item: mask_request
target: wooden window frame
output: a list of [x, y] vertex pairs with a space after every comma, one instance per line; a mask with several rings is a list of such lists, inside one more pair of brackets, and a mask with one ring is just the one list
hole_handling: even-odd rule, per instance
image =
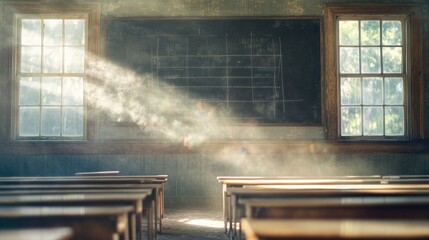
[[424, 138], [424, 123], [423, 118], [424, 114], [423, 103], [424, 92], [423, 91], [423, 39], [421, 9], [420, 5], [416, 4], [326, 4], [324, 13], [325, 17], [325, 74], [326, 122], [327, 136], [328, 140], [340, 140], [340, 131], [338, 110], [339, 106], [338, 100], [339, 96], [338, 91], [337, 41], [336, 26], [338, 17], [346, 15], [372, 15], [376, 16], [387, 15], [396, 15], [407, 16], [408, 32], [406, 35], [409, 46], [409, 51], [407, 54], [407, 61], [411, 69], [409, 73], [410, 87], [408, 94], [412, 94], [408, 97], [409, 101], [408, 122], [409, 137], [405, 140], [420, 140]]
[[[19, 15], [31, 15], [38, 16], [42, 15], [79, 14], [86, 16], [88, 33], [87, 37], [88, 41], [86, 47], [86, 53], [92, 56], [99, 56], [100, 50], [100, 17], [101, 8], [99, 3], [35, 3], [21, 2], [19, 3], [5, 3], [3, 7], [4, 8], [2, 21], [4, 24], [2, 31], [2, 36], [8, 36], [3, 38], [3, 43], [4, 49], [1, 55], [1, 59], [4, 71], [3, 78], [7, 89], [10, 89], [9, 93], [2, 97], [8, 106], [3, 108], [12, 114], [7, 118], [3, 118], [2, 125], [0, 129], [0, 139], [7, 141], [17, 139], [16, 128], [17, 115], [15, 111], [17, 104], [14, 100], [16, 95], [16, 67], [17, 61], [16, 22]], [[84, 106], [85, 115], [84, 122], [86, 126], [83, 140], [94, 140], [97, 136], [97, 122], [96, 111], [89, 105]], [[67, 139], [59, 139], [59, 141], [67, 141]], [[37, 138], [35, 141], [39, 141]]]

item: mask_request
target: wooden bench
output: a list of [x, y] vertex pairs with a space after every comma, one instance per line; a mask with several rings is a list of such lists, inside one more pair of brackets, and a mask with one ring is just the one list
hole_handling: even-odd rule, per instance
[[0, 207], [0, 229], [6, 230], [16, 228], [60, 227], [65, 226], [73, 229], [73, 240], [94, 240], [98, 239], [102, 240], [115, 238], [115, 236], [122, 240], [128, 240], [128, 214], [133, 211], [131, 206], [105, 206], [101, 207], [97, 206], [83, 207], [55, 207], [31, 206], [9, 207]]
[[[132, 206], [133, 210], [130, 214], [128, 221], [129, 221], [129, 235], [132, 240], [142, 239], [143, 234], [142, 231], [142, 212], [144, 199], [150, 194], [150, 190], [146, 190], [145, 192], [137, 193], [90, 193], [61, 193], [49, 194], [43, 193], [37, 194], [37, 192], [32, 194], [10, 195], [0, 195], [0, 206], [83, 206], [81, 207], [90, 206]], [[151, 238], [151, 236], [148, 231], [148, 237]]]

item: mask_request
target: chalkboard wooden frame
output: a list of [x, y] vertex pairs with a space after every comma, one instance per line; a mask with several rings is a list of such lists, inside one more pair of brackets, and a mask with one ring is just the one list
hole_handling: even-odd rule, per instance
[[[320, 126], [322, 121], [321, 79], [322, 63], [321, 59], [322, 49], [321, 26], [322, 22], [320, 17], [304, 17], [302, 18], [211, 18], [207, 19], [159, 18], [107, 18], [104, 22], [104, 54], [109, 61], [131, 69], [138, 74], [153, 74], [165, 84], [173, 84], [175, 89], [185, 89], [192, 102], [199, 101], [212, 105], [216, 111], [227, 112], [234, 116], [234, 122], [245, 123], [251, 122], [261, 125], [285, 125]], [[203, 46], [205, 41], [216, 47], [211, 48]], [[209, 79], [207, 84], [199, 78]], [[247, 81], [246, 77], [251, 79], [251, 84]], [[270, 80], [273, 84], [267, 85]], [[261, 65], [250, 65], [256, 63]]]

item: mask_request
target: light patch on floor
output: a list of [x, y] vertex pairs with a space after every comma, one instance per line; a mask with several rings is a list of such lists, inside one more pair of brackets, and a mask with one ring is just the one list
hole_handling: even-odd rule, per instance
[[204, 219], [192, 219], [194, 220], [190, 220], [183, 222], [190, 225], [192, 225], [205, 227], [216, 228], [223, 228], [224, 226], [224, 225], [223, 221], [214, 220]]

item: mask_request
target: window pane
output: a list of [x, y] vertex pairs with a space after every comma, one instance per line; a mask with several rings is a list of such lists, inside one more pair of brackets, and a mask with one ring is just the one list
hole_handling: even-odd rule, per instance
[[361, 108], [359, 107], [341, 107], [341, 135], [344, 136], [360, 136], [362, 132], [361, 119]]
[[402, 73], [402, 47], [383, 47], [383, 72], [386, 73]]
[[359, 67], [360, 69], [359, 62], [359, 48], [355, 47], [340, 47], [340, 73], [359, 73]]
[[22, 105], [39, 105], [40, 103], [40, 78], [36, 77], [23, 77], [20, 79], [19, 86], [19, 104]]
[[22, 136], [39, 136], [39, 124], [40, 114], [39, 107], [21, 107], [19, 110], [19, 135]]
[[61, 78], [59, 77], [44, 77], [42, 80], [42, 104], [47, 105], [60, 105], [61, 103]]
[[362, 73], [380, 73], [381, 71], [380, 56], [380, 48], [378, 47], [362, 47], [361, 50], [361, 55]]
[[356, 105], [361, 104], [361, 79], [359, 78], [341, 78], [341, 104], [344, 105]]
[[385, 125], [386, 133], [384, 133], [388, 136], [396, 136], [403, 135], [404, 133], [404, 124], [405, 126], [404, 119], [404, 108], [402, 107], [386, 107], [385, 110]]
[[48, 20], [44, 20], [44, 34], [43, 39], [44, 45], [62, 45], [62, 20], [60, 19], [46, 19]]
[[21, 45], [35, 45], [40, 46], [41, 44], [41, 20], [39, 19], [24, 19], [23, 21], [22, 19], [21, 39]]
[[60, 121], [61, 117], [60, 111], [60, 107], [43, 107], [41, 110], [42, 114], [41, 121], [41, 135], [44, 136], [60, 136], [60, 126], [61, 122]]
[[64, 107], [63, 110], [63, 136], [83, 136], [83, 107]]
[[361, 45], [367, 45], [365, 46], [372, 45], [380, 45], [380, 22], [378, 21], [361, 21]]
[[62, 48], [60, 47], [44, 47], [44, 59], [43, 72], [46, 73], [58, 73], [62, 72]]
[[83, 105], [83, 92], [84, 94], [83, 85], [83, 78], [81, 77], [65, 77], [63, 80], [63, 104], [66, 105]]
[[65, 54], [64, 58], [65, 70], [66, 73], [83, 73], [84, 71], [84, 47], [65, 47]]
[[385, 104], [390, 105], [400, 105], [404, 104], [404, 92], [403, 79], [398, 77], [399, 78], [385, 78]]
[[81, 19], [76, 19], [72, 20], [65, 20], [65, 44], [68, 45], [84, 45], [85, 43], [85, 21]]
[[41, 71], [41, 47], [22, 47], [21, 50], [21, 67], [20, 72], [25, 73], [40, 73]]
[[383, 83], [382, 78], [363, 78], [363, 104], [368, 105], [379, 105], [383, 104]]
[[86, 36], [86, 21], [82, 19], [51, 19], [48, 15], [46, 19], [41, 15], [39, 19], [20, 19], [19, 39], [20, 43], [17, 47], [18, 59], [18, 64], [17, 72], [26, 74], [19, 77], [19, 110], [17, 132], [20, 137], [84, 137], [84, 80], [83, 76], [85, 68]]
[[363, 110], [364, 115], [363, 120], [363, 129], [364, 133], [363, 134], [367, 136], [378, 136], [383, 135], [383, 108], [381, 107], [364, 107]]
[[340, 21], [339, 24], [339, 44], [342, 45], [359, 45], [359, 22], [357, 21]]
[[382, 34], [383, 42], [382, 40], [383, 45], [401, 45], [402, 43], [402, 31], [401, 22], [399, 21], [382, 21]]

